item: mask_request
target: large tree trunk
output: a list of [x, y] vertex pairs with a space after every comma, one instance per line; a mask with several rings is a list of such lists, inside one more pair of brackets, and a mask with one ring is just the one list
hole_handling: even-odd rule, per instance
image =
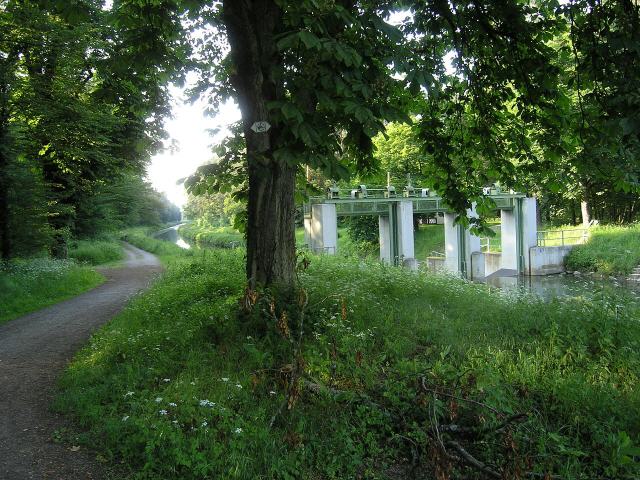
[[294, 195], [296, 168], [274, 158], [274, 141], [278, 133], [275, 127], [263, 132], [252, 131], [253, 123], [269, 120], [267, 103], [276, 99], [282, 90], [272, 77], [270, 66], [278, 62], [275, 40], [276, 29], [281, 16], [280, 8], [271, 0], [223, 0], [223, 18], [227, 31], [235, 73], [232, 80], [242, 114], [244, 134], [246, 140], [249, 183], [246, 274], [251, 286], [277, 284], [292, 285], [295, 279], [295, 256]]

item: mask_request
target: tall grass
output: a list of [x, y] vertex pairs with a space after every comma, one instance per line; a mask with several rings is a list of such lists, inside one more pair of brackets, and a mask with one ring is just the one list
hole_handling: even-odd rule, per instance
[[30, 312], [74, 296], [99, 285], [105, 279], [100, 274], [88, 268], [77, 265], [75, 261], [43, 258], [17, 260], [6, 263], [0, 263], [0, 324]]
[[600, 226], [592, 228], [590, 237], [586, 244], [575, 246], [572, 250], [566, 260], [566, 265], [569, 270], [590, 271], [611, 275], [631, 273], [634, 267], [640, 265], [640, 223], [627, 226]]
[[[407, 478], [419, 471], [429, 478], [481, 478], [479, 473], [446, 455], [460, 458], [450, 443], [455, 441], [482, 462], [514, 479], [518, 472], [531, 472], [534, 479], [553, 474], [567, 480], [592, 478], [627, 479], [640, 477], [640, 391], [637, 384], [640, 373], [640, 309], [632, 297], [594, 287], [592, 296], [547, 303], [527, 294], [498, 292], [448, 276], [416, 274], [359, 259], [310, 256], [311, 266], [298, 274], [307, 294], [277, 301], [267, 292], [242, 297], [245, 287], [242, 250], [212, 250], [204, 257], [177, 251], [182, 261], [171, 264], [165, 277], [92, 338], [90, 344], [73, 360], [62, 381], [56, 408], [73, 415], [86, 432], [85, 442], [100, 446], [103, 456], [130, 466], [131, 478], [186, 479], [215, 478]], [[506, 428], [497, 428], [508, 416], [523, 414]], [[291, 374], [303, 370], [303, 382]]]
[[116, 262], [124, 258], [124, 252], [122, 246], [119, 242], [112, 240], [76, 240], [71, 243], [69, 250], [69, 257], [74, 259], [82, 263], [86, 263], [90, 265], [101, 265]]

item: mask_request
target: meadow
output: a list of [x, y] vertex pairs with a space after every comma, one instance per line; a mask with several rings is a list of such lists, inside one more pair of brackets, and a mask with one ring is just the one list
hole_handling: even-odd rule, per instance
[[98, 447], [102, 459], [125, 467], [122, 477], [139, 479], [266, 478], [290, 479], [511, 478], [628, 479], [640, 477], [640, 390], [640, 307], [632, 295], [596, 288], [590, 297], [546, 302], [525, 293], [505, 293], [445, 275], [414, 273], [357, 258], [307, 256], [299, 265], [299, 292], [245, 291], [243, 249], [187, 252], [165, 242], [129, 234], [130, 242], [159, 253], [168, 269], [164, 277], [98, 333], [74, 359], [61, 380], [55, 408], [74, 419], [79, 429], [79, 442]]

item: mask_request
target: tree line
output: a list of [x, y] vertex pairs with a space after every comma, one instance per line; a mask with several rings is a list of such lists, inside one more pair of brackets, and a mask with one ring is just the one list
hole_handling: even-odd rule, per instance
[[[425, 175], [454, 211], [463, 213], [474, 201], [481, 216], [473, 226], [484, 229], [482, 216], [491, 211], [491, 201], [480, 196], [481, 187], [494, 182], [535, 195], [546, 195], [547, 205], [571, 201], [587, 219], [593, 207], [614, 217], [633, 217], [635, 211], [620, 204], [638, 196], [640, 14], [633, 0], [511, 1], [363, 0], [115, 0], [108, 10], [97, 0], [25, 2], [4, 2], [11, 21], [3, 23], [3, 92], [26, 92], [7, 95], [20, 123], [4, 121], [3, 138], [27, 139], [29, 157], [39, 159], [43, 177], [52, 191], [59, 211], [48, 220], [56, 233], [71, 223], [70, 208], [95, 179], [138, 168], [160, 138], [162, 117], [167, 114], [166, 83], [180, 80], [188, 70], [199, 78], [192, 94], [209, 100], [212, 110], [229, 98], [236, 100], [243, 115], [235, 136], [218, 147], [219, 164], [208, 166], [187, 182], [193, 193], [232, 192], [235, 198], [246, 201], [247, 275], [251, 285], [294, 282], [296, 197], [308, 167], [331, 179], [372, 174], [376, 167], [374, 139], [395, 122], [410, 124]], [[603, 196], [619, 203], [601, 208]]]
[[150, 45], [137, 41], [137, 36], [145, 31], [129, 21], [125, 13], [116, 9], [105, 9], [102, 1], [8, 0], [0, 3], [0, 248], [3, 258], [49, 250], [54, 256], [65, 257], [67, 241], [72, 236], [91, 236], [126, 225], [167, 221], [179, 218], [180, 211], [143, 180], [145, 166], [153, 152], [162, 146], [162, 117], [168, 113], [166, 82], [176, 74], [163, 72], [161, 66], [147, 63], [143, 56]]

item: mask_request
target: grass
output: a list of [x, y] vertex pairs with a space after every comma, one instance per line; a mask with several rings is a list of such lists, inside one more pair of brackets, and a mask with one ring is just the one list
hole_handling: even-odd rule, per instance
[[57, 260], [44, 258], [22, 259], [9, 262], [0, 265], [0, 324], [41, 308], [54, 304], [77, 295], [97, 286], [104, 281], [104, 277], [98, 273], [84, 266], [79, 266], [74, 260]]
[[573, 248], [566, 260], [566, 269], [579, 271], [596, 272], [609, 275], [628, 275], [634, 268], [640, 264], [640, 223], [626, 226], [617, 226], [613, 225], [592, 227], [590, 237], [585, 245], [578, 245]]
[[76, 240], [71, 243], [69, 250], [69, 257], [74, 259], [81, 263], [85, 263], [93, 266], [114, 263], [118, 262], [124, 258], [124, 252], [121, 244], [114, 240]]
[[[454, 441], [507, 478], [526, 478], [515, 473], [529, 471], [543, 479], [547, 473], [566, 479], [631, 479], [640, 476], [640, 391], [637, 384], [640, 373], [640, 309], [633, 297], [595, 287], [591, 296], [547, 303], [527, 294], [501, 293], [448, 276], [417, 274], [360, 259], [310, 256], [311, 266], [298, 274], [307, 295], [245, 295], [243, 250], [209, 250], [205, 256], [176, 250], [164, 277], [98, 333], [75, 358], [62, 378], [55, 409], [73, 416], [84, 431], [83, 442], [100, 448], [103, 457], [129, 467], [128, 477], [137, 479], [270, 478], [287, 479], [407, 478], [420, 471], [427, 478], [482, 478], [481, 474], [445, 456], [455, 451]], [[498, 428], [505, 418], [522, 413], [506, 428]], [[169, 252], [154, 241], [146, 244], [157, 251]]]

